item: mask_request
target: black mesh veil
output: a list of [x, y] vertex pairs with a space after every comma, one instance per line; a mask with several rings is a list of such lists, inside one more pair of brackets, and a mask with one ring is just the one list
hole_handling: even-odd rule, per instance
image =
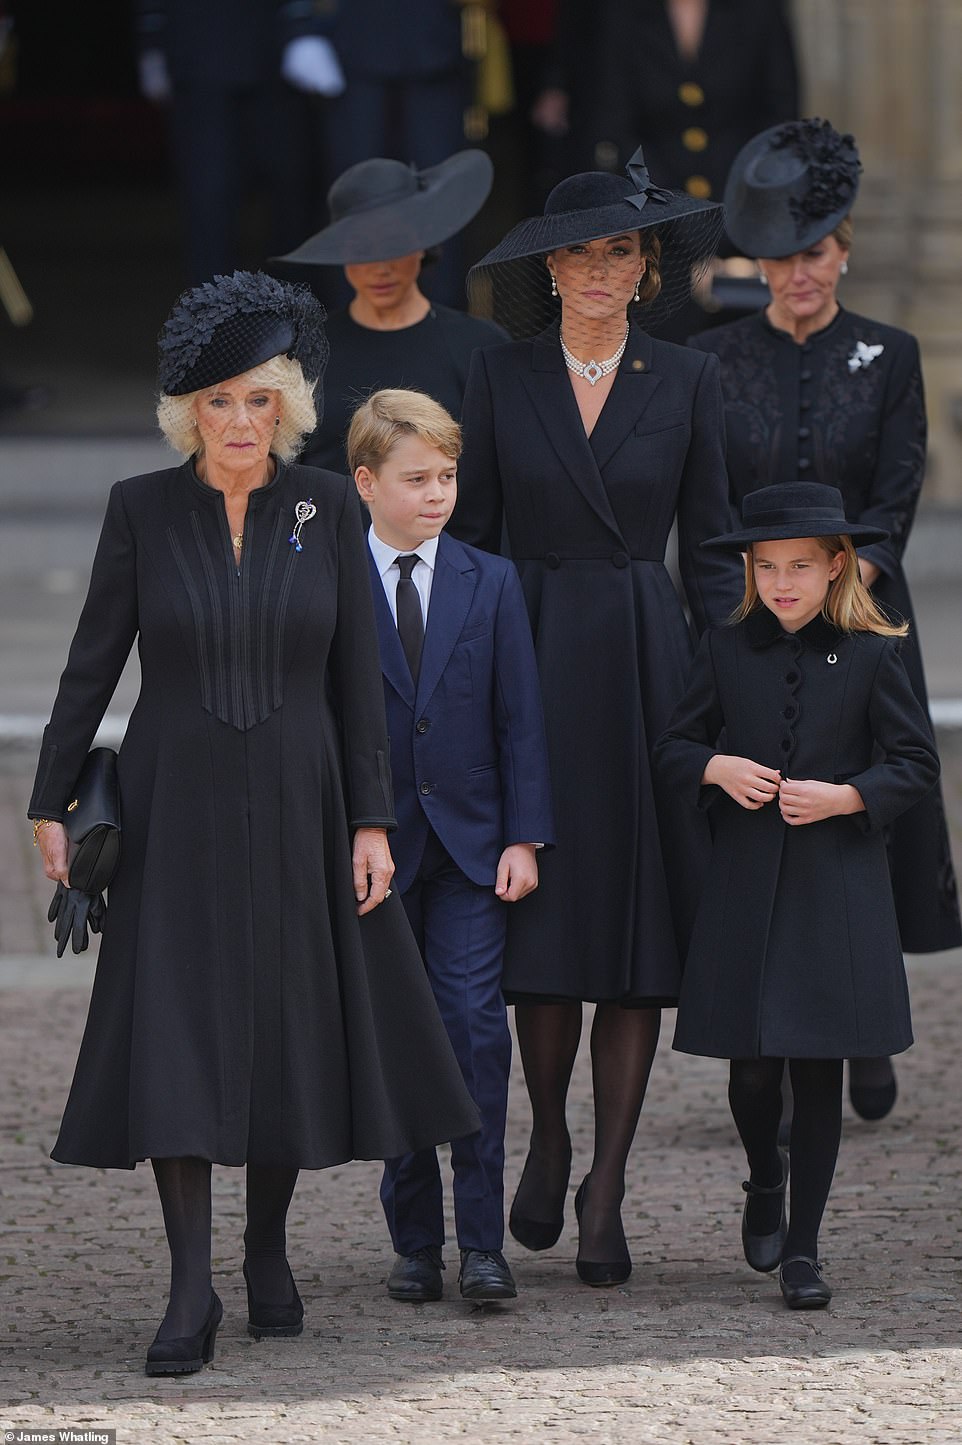
[[498, 322], [515, 340], [538, 334], [560, 316], [560, 300], [552, 294], [546, 256], [567, 246], [638, 231], [644, 252], [660, 254], [654, 262], [662, 280], [657, 295], [642, 300], [628, 305], [628, 316], [647, 330], [655, 330], [689, 299], [695, 286], [706, 274], [723, 233], [723, 207], [651, 185], [640, 149], [629, 164], [627, 178], [599, 172], [574, 176], [559, 184], [548, 198], [545, 214], [521, 222], [470, 271], [467, 283], [471, 312]]

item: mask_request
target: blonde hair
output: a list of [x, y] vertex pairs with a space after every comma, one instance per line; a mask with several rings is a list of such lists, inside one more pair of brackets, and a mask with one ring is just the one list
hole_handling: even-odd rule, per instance
[[836, 227], [831, 234], [841, 248], [847, 250], [851, 249], [854, 233], [854, 223], [850, 213]]
[[[314, 395], [316, 384], [308, 384], [298, 361], [281, 354], [241, 374], [248, 385], [278, 390], [280, 424], [276, 427], [270, 450], [283, 460], [290, 461], [299, 453], [307, 436], [313, 432], [317, 423]], [[156, 410], [158, 423], [169, 445], [184, 457], [198, 456], [203, 450], [203, 443], [196, 425], [195, 402], [212, 387], [181, 395], [160, 394]]]
[[353, 474], [361, 465], [375, 473], [398, 440], [407, 435], [415, 436], [452, 459], [459, 458], [462, 447], [461, 427], [441, 405], [426, 393], [413, 389], [392, 388], [379, 390], [362, 402], [354, 412], [347, 435], [346, 448], [349, 469]]
[[[844, 633], [867, 632], [886, 637], [904, 637], [910, 629], [907, 622], [893, 623], [885, 615], [861, 580], [858, 563], [858, 555], [848, 534], [810, 538], [832, 558], [841, 551], [846, 557], [841, 571], [830, 583], [821, 611], [823, 618]], [[753, 566], [753, 546], [749, 544], [745, 557], [745, 594], [741, 603], [732, 616], [731, 622], [742, 621], [751, 613], [764, 605], [758, 593]]]

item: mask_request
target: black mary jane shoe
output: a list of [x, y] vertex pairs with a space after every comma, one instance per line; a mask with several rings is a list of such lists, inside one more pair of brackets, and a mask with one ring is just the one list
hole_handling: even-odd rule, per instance
[[[786, 1304], [789, 1309], [820, 1309], [827, 1306], [832, 1297], [832, 1290], [821, 1275], [821, 1267], [815, 1260], [805, 1256], [791, 1256], [781, 1262], [779, 1273], [779, 1285]], [[790, 1265], [806, 1265], [803, 1279], [799, 1281], [787, 1281], [784, 1276], [785, 1269]]]
[[426, 1246], [408, 1255], [397, 1254], [386, 1285], [389, 1297], [403, 1302], [416, 1303], [432, 1302], [441, 1299], [443, 1291], [442, 1273], [444, 1267], [440, 1246]]
[[459, 1285], [462, 1298], [470, 1302], [484, 1303], [513, 1299], [517, 1297], [517, 1289], [508, 1264], [501, 1252], [467, 1248], [460, 1251], [461, 1265], [459, 1277]]
[[300, 1335], [303, 1330], [303, 1306], [292, 1274], [290, 1273], [291, 1301], [283, 1305], [269, 1304], [256, 1300], [252, 1287], [246, 1259], [243, 1266], [243, 1276], [246, 1284], [248, 1304], [248, 1332], [256, 1341], [265, 1338], [292, 1338]]
[[[767, 1273], [776, 1269], [781, 1261], [788, 1231], [785, 1197], [788, 1182], [789, 1162], [787, 1154], [779, 1150], [782, 1164], [783, 1178], [779, 1186], [764, 1187], [754, 1184], [751, 1180], [743, 1181], [742, 1188], [747, 1196], [742, 1215], [741, 1234], [745, 1259], [753, 1270]], [[781, 1215], [777, 1229], [771, 1233], [761, 1234], [754, 1233], [749, 1227], [749, 1211], [753, 1197], [782, 1196]]]
[[881, 1084], [866, 1085], [860, 1082], [858, 1076], [858, 1066], [861, 1060], [849, 1060], [849, 1098], [854, 1111], [865, 1121], [877, 1121], [887, 1116], [891, 1111], [897, 1099], [898, 1089], [896, 1077], [890, 1060], [887, 1061], [889, 1065], [889, 1078]]
[[[582, 1282], [594, 1287], [611, 1287], [618, 1286], [626, 1282], [632, 1271], [632, 1263], [626, 1244], [623, 1257], [617, 1260], [601, 1262], [585, 1261], [580, 1256], [580, 1238], [579, 1240], [579, 1252], [576, 1258], [576, 1271]], [[589, 1175], [582, 1180], [575, 1197], [574, 1205], [580, 1233], [581, 1218], [586, 1186], [591, 1175]]]
[[564, 1226], [564, 1201], [568, 1185], [567, 1173], [556, 1214], [548, 1221], [537, 1220], [526, 1215], [518, 1208], [517, 1200], [523, 1184], [525, 1175], [532, 1160], [531, 1152], [529, 1151], [518, 1187], [509, 1214], [509, 1231], [519, 1244], [531, 1251], [537, 1252], [549, 1249], [557, 1243]]
[[149, 1348], [146, 1356], [145, 1373], [149, 1376], [167, 1376], [197, 1372], [212, 1361], [214, 1354], [216, 1334], [223, 1315], [222, 1303], [215, 1292], [211, 1289], [211, 1298], [207, 1314], [200, 1329], [195, 1335], [162, 1340], [155, 1339]]

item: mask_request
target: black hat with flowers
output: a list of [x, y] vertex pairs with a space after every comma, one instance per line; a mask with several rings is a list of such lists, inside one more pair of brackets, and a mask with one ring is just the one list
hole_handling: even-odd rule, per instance
[[282, 354], [298, 362], [307, 381], [318, 382], [326, 365], [329, 349], [324, 329], [325, 310], [307, 287], [282, 282], [261, 272], [236, 271], [184, 292], [175, 304], [160, 333], [158, 381], [161, 392], [171, 396], [184, 395], [225, 381]]

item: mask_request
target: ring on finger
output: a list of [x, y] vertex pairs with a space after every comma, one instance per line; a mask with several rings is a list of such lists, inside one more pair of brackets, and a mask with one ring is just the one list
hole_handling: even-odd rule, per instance
[[385, 890], [384, 897], [385, 900], [392, 896], [392, 890], [389, 888]]

